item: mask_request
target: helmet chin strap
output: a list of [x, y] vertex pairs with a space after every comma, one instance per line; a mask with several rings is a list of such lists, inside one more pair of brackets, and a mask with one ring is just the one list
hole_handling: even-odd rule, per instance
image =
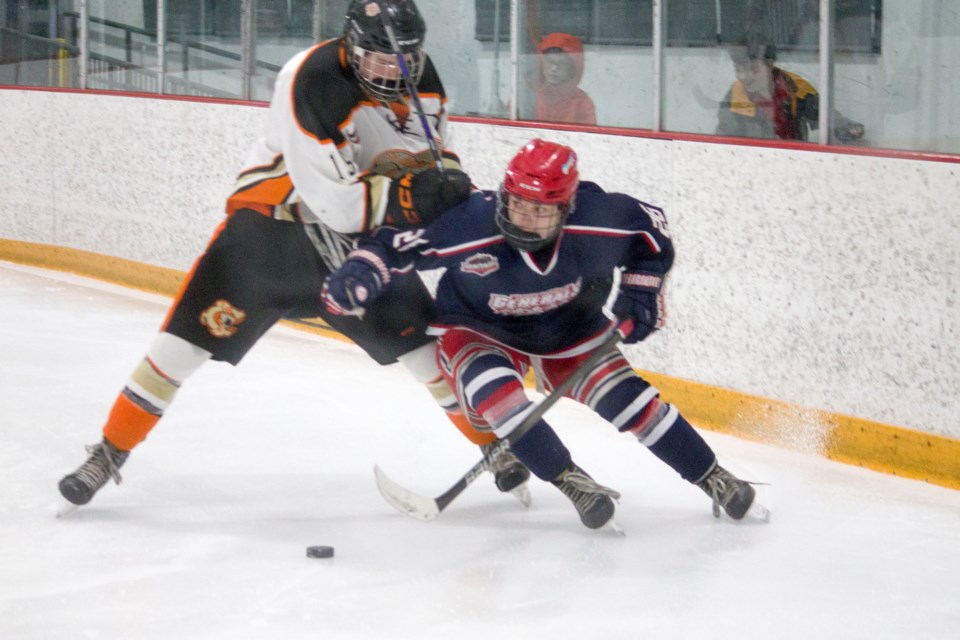
[[562, 222], [558, 225], [557, 233], [546, 239], [536, 233], [521, 229], [498, 211], [496, 218], [497, 225], [509, 245], [518, 250], [534, 253], [553, 246], [559, 238], [562, 232]]

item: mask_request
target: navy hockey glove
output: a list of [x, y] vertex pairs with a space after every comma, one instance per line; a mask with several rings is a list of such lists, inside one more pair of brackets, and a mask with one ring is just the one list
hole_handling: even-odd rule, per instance
[[448, 168], [442, 172], [437, 168], [432, 168], [417, 172], [411, 171], [402, 174], [393, 180], [389, 187], [388, 198], [383, 224], [399, 228], [429, 224], [445, 211], [463, 202], [469, 197], [471, 186], [470, 177], [464, 171]]
[[362, 316], [366, 308], [378, 298], [385, 285], [389, 283], [389, 271], [377, 254], [362, 250], [349, 253], [347, 259], [339, 269], [329, 275], [324, 282], [321, 297], [327, 311], [336, 315], [349, 315]]
[[663, 293], [664, 275], [648, 272], [627, 272], [622, 275], [619, 294], [613, 306], [613, 313], [623, 320], [634, 319], [634, 325], [631, 332], [624, 336], [623, 343], [630, 344], [645, 340], [651, 333], [665, 326], [666, 314]]

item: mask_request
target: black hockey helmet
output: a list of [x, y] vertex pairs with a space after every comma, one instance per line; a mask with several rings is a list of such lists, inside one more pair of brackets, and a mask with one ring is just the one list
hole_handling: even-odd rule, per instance
[[413, 0], [352, 0], [347, 10], [344, 31], [347, 58], [363, 89], [373, 98], [386, 102], [397, 100], [405, 91], [405, 84], [380, 12], [385, 12], [405, 61], [412, 83], [418, 83], [424, 70], [425, 56], [422, 48], [427, 27]]

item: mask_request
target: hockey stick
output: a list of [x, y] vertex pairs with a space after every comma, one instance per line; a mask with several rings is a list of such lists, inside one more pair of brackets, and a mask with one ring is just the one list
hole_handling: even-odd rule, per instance
[[[426, 497], [412, 492], [393, 481], [376, 464], [374, 470], [377, 487], [384, 499], [400, 512], [418, 520], [429, 521], [434, 519], [484, 471], [489, 467], [486, 457], [476, 463], [465, 473], [446, 491], [435, 498]], [[515, 442], [533, 427], [552, 406], [573, 389], [590, 370], [611, 352], [622, 339], [632, 331], [633, 325], [632, 319], [621, 323], [599, 348], [578, 366], [571, 375], [553, 390], [550, 395], [540, 402], [507, 439], [498, 441], [492, 449], [490, 459], [494, 458], [506, 448], [510, 442]]]
[[431, 498], [414, 493], [394, 482], [382, 471], [378, 465], [373, 466], [377, 487], [384, 499], [400, 512], [418, 520], [429, 521], [435, 518], [461, 493], [489, 467], [487, 461], [484, 457], [474, 465], [449, 489], [435, 498]]
[[393, 53], [397, 60], [406, 89], [413, 102], [415, 110], [419, 120], [432, 155], [440, 174], [445, 176], [445, 170], [439, 148], [429, 126], [418, 91], [410, 75], [403, 52], [400, 47], [394, 31], [392, 21], [383, 2], [378, 2], [382, 24], [389, 40]]

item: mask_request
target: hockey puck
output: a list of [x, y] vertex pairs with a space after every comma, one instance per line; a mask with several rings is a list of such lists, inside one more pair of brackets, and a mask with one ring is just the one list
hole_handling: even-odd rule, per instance
[[308, 558], [329, 558], [334, 556], [334, 547], [330, 546], [308, 546], [306, 549], [306, 554]]

